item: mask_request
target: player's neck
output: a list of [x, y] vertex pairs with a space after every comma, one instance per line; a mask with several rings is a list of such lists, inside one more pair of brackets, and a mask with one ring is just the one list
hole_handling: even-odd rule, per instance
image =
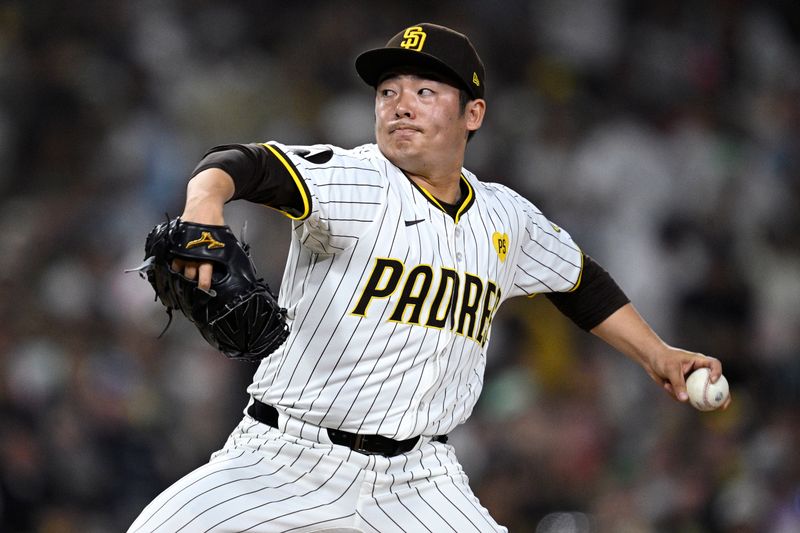
[[438, 200], [450, 204], [457, 204], [461, 198], [461, 176], [460, 171], [456, 175], [450, 174], [445, 176], [433, 177], [428, 177], [406, 172], [407, 177], [424, 189]]

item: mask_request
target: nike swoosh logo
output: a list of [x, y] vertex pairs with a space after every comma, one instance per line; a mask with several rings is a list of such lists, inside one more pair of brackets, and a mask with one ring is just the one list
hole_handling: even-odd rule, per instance
[[407, 226], [407, 227], [415, 225], [424, 221], [424, 219], [420, 219], [416, 220], [405, 220], [405, 226]]

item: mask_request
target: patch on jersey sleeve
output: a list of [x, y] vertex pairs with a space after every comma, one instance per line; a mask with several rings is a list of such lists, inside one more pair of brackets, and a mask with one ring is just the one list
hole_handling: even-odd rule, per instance
[[496, 251], [501, 262], [504, 262], [507, 256], [509, 245], [509, 238], [507, 233], [494, 232], [492, 236], [493, 245]]
[[299, 148], [293, 148], [291, 152], [314, 164], [323, 164], [328, 162], [333, 156], [333, 151], [329, 148], [325, 147], [317, 149]]

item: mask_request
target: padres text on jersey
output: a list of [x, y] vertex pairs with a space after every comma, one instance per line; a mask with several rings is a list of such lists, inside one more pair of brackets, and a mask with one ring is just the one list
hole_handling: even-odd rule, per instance
[[[573, 289], [581, 273], [581, 252], [566, 231], [557, 231], [535, 206], [503, 185], [483, 183], [465, 169], [462, 174], [464, 197], [453, 217], [435, 199], [413, 183], [371, 144], [349, 150], [327, 146], [292, 147], [270, 142], [270, 147], [286, 155], [302, 177], [312, 208], [307, 217], [292, 222], [292, 239], [278, 303], [288, 308], [291, 334], [280, 350], [261, 363], [248, 390], [259, 401], [278, 407], [287, 415], [321, 427], [332, 427], [356, 433], [379, 434], [398, 439], [447, 433], [469, 416], [481, 391], [492, 318], [505, 298]], [[327, 150], [331, 157], [314, 157]]]

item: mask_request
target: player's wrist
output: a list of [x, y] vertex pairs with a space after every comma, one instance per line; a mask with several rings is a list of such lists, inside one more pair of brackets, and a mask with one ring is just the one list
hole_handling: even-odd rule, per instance
[[221, 210], [225, 203], [231, 199], [235, 192], [235, 185], [231, 176], [226, 172], [218, 168], [209, 168], [199, 173], [190, 179], [187, 185], [187, 203], [209, 203], [213, 204]]
[[221, 171], [220, 173], [204, 171], [190, 180], [187, 186], [187, 196], [184, 210], [181, 216], [181, 220], [214, 225], [224, 225], [224, 205], [232, 196], [234, 191], [233, 182], [227, 174]]
[[222, 204], [216, 201], [209, 201], [201, 197], [194, 196], [188, 198], [183, 212], [180, 217], [183, 221], [196, 223], [200, 224], [215, 225], [221, 226], [225, 224], [223, 210], [224, 203]]

